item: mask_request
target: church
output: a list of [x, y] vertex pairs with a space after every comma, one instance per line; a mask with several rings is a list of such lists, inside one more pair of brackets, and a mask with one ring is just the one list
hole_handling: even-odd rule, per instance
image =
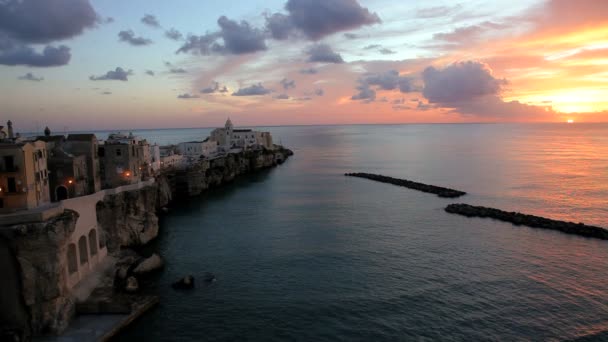
[[218, 143], [218, 149], [227, 152], [234, 148], [245, 149], [259, 147], [267, 149], [273, 149], [274, 147], [272, 135], [268, 132], [255, 131], [251, 129], [235, 129], [230, 119], [228, 117], [224, 128], [220, 128], [214, 129], [211, 133], [210, 138]]

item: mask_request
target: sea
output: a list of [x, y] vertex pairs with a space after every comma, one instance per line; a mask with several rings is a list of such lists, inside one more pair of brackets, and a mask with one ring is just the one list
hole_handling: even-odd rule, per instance
[[[160, 235], [148, 249], [159, 253], [167, 261], [164, 270], [149, 280], [149, 291], [160, 294], [160, 305], [138, 320], [116, 339], [127, 341], [608, 341], [608, 241], [513, 225], [488, 219], [468, 218], [443, 212], [446, 205], [461, 202], [608, 227], [608, 124], [563, 124], [439, 124], [264, 127], [273, 134], [275, 141], [293, 150], [295, 155], [279, 167], [243, 177], [188, 201], [173, 203], [160, 220]], [[446, 199], [397, 186], [343, 176], [347, 171], [376, 173], [465, 191], [469, 194], [459, 199]], [[170, 144], [206, 138], [211, 129], [133, 130], [153, 143]], [[188, 274], [194, 275], [198, 286], [190, 291], [174, 291], [170, 284]], [[217, 279], [211, 283], [203, 282], [204, 273], [211, 272]]]

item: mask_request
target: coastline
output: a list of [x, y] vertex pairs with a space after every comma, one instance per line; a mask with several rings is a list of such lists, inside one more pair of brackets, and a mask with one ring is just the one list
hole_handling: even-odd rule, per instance
[[[153, 265], [138, 272], [149, 260], [136, 252], [159, 235], [158, 214], [169, 212], [168, 206], [172, 203], [199, 195], [211, 188], [219, 187], [232, 181], [239, 176], [278, 166], [294, 154], [280, 145], [271, 150], [250, 150], [227, 154], [213, 159], [202, 160], [184, 169], [166, 169], [143, 187], [76, 198], [78, 211], [65, 207], [58, 216], [47, 217], [42, 214], [36, 215], [37, 222], [14, 224], [2, 224], [1, 235], [2, 248], [12, 254], [11, 259], [16, 282], [10, 290], [15, 293], [15, 312], [23, 314], [0, 328], [0, 336], [25, 340], [41, 337], [46, 341], [61, 340], [61, 334], [69, 329], [70, 324], [83, 308], [95, 307], [95, 315], [114, 314], [127, 306], [130, 313], [126, 321], [122, 320], [110, 330], [117, 332], [155, 306], [136, 300], [144, 290], [149, 275], [162, 267], [162, 258], [159, 265]], [[73, 281], [64, 273], [68, 262], [65, 257], [70, 237], [84, 221], [96, 222], [100, 237], [104, 242], [104, 260], [115, 258], [116, 262], [104, 270], [100, 280], [95, 285], [85, 284], [70, 285]], [[88, 277], [96, 276], [98, 267], [84, 274]], [[82, 206], [87, 213], [80, 214], [78, 205]], [[133, 278], [136, 284], [135, 288], [129, 288]]]

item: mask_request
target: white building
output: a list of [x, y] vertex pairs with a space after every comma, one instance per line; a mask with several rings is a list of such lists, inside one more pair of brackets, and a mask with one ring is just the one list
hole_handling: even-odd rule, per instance
[[187, 160], [184, 156], [176, 154], [171, 154], [173, 155], [161, 156], [160, 159], [161, 169], [172, 168], [181, 168], [185, 166], [186, 166], [186, 162]]
[[224, 151], [228, 151], [233, 148], [244, 148], [259, 147], [267, 149], [273, 149], [274, 147], [272, 136], [269, 132], [254, 131], [250, 129], [235, 129], [230, 119], [228, 119], [224, 128], [217, 128], [211, 132], [210, 140], [217, 142], [218, 148]]
[[206, 141], [199, 141], [183, 142], [178, 145], [178, 150], [180, 154], [188, 158], [199, 159], [202, 157], [210, 157], [216, 154], [218, 145], [216, 141], [213, 141], [209, 139], [204, 140]]
[[155, 144], [150, 146], [150, 155], [151, 161], [150, 161], [152, 172], [157, 172], [161, 167], [161, 161], [160, 148], [158, 144]]

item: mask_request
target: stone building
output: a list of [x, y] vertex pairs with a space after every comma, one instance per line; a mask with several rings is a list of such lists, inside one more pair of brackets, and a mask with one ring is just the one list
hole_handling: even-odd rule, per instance
[[218, 144], [217, 141], [207, 139], [203, 141], [197, 141], [185, 142], [178, 144], [178, 149], [179, 153], [185, 157], [197, 160], [203, 157], [207, 158], [213, 156], [217, 151]]
[[91, 189], [89, 182], [87, 163], [87, 159], [85, 155], [75, 156], [67, 152], [60, 147], [57, 147], [49, 151], [48, 165], [49, 171], [50, 196], [53, 202], [64, 200], [71, 198], [83, 196], [89, 194]]
[[87, 193], [94, 193], [101, 190], [102, 186], [100, 167], [100, 159], [98, 154], [99, 144], [95, 134], [69, 134], [65, 143], [65, 151], [76, 156], [85, 156], [87, 171], [88, 190]]
[[7, 212], [25, 209], [33, 209], [44, 205], [50, 203], [49, 188], [49, 175], [47, 167], [47, 162], [48, 154], [45, 142], [41, 141], [19, 142], [9, 142], [0, 142], [0, 212]]
[[131, 133], [127, 135], [120, 133], [115, 133], [110, 135], [103, 145], [100, 145], [99, 151], [99, 155], [101, 159], [101, 170], [104, 188], [112, 188], [128, 184], [134, 184], [151, 176], [151, 159], [150, 146], [146, 140], [142, 140]]
[[273, 149], [274, 147], [272, 135], [268, 132], [255, 131], [251, 129], [235, 129], [230, 119], [228, 119], [225, 124], [225, 128], [220, 128], [214, 129], [211, 133], [210, 140], [217, 142], [219, 150], [226, 152], [234, 148], [246, 149], [260, 147], [258, 148]]

